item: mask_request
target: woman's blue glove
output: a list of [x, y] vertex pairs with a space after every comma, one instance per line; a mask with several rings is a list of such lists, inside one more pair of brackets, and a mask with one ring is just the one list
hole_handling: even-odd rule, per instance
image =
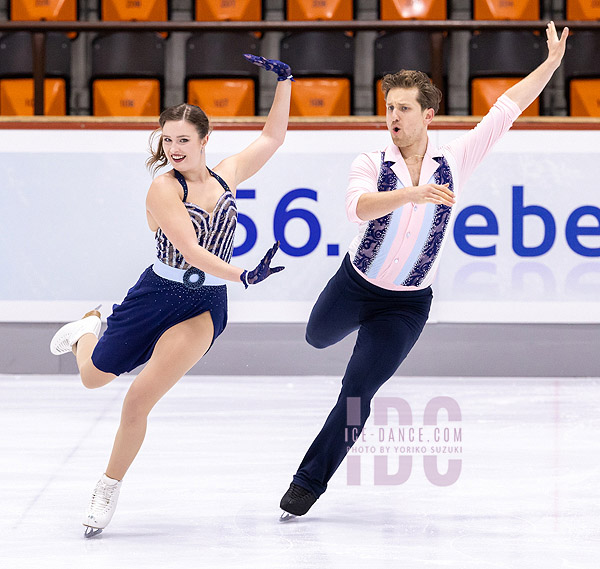
[[284, 81], [288, 79], [294, 81], [290, 66], [278, 60], [266, 59], [263, 57], [250, 54], [244, 54], [244, 56], [247, 60], [256, 65], [263, 68], [268, 71], [272, 71], [278, 75], [278, 81]]
[[257, 267], [253, 270], [249, 272], [245, 270], [243, 272], [240, 276], [241, 281], [247, 289], [250, 284], [256, 284], [264, 280], [272, 274], [282, 271], [285, 267], [281, 266], [271, 268], [270, 264], [281, 243], [277, 241], [272, 248], [268, 250], [266, 254]]

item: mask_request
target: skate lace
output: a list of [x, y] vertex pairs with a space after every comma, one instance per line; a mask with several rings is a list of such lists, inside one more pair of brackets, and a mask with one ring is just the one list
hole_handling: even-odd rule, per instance
[[91, 510], [95, 513], [103, 512], [110, 508], [112, 498], [118, 485], [116, 484], [112, 486], [99, 482], [93, 494], [91, 502]]
[[291, 489], [291, 492], [289, 497], [293, 500], [302, 500], [304, 499], [311, 494], [311, 492], [297, 485], [293, 485]]

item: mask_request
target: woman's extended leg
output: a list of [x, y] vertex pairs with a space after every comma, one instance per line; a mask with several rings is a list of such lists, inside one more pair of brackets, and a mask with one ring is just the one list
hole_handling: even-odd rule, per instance
[[139, 451], [145, 436], [148, 416], [154, 406], [201, 358], [208, 350], [213, 339], [214, 330], [210, 312], [205, 313], [180, 323], [170, 328], [161, 336], [154, 349], [153, 354], [146, 366], [133, 382], [125, 398], [122, 411], [121, 420], [106, 473], [108, 477], [117, 480], [122, 479]]
[[153, 407], [206, 352], [210, 346], [214, 335], [213, 323], [209, 311], [180, 323], [170, 328], [160, 337], [146, 366], [130, 386], [123, 405], [120, 425], [115, 439], [111, 456], [105, 473], [98, 482], [89, 506], [85, 514], [83, 524], [86, 528], [85, 537], [91, 537], [102, 531], [110, 522], [115, 510], [122, 479], [136, 456], [144, 440], [148, 415]]
[[86, 388], [92, 389], [101, 387], [111, 382], [116, 376], [115, 374], [104, 372], [98, 369], [93, 363], [91, 357], [95, 347], [98, 342], [98, 338], [93, 334], [84, 334], [72, 348], [75, 355], [82, 382]]
[[50, 349], [53, 354], [58, 355], [65, 354], [71, 351], [75, 354], [78, 367], [83, 385], [88, 388], [96, 388], [105, 385], [114, 379], [116, 375], [112, 373], [107, 373], [96, 368], [91, 359], [92, 354], [97, 344], [101, 326], [100, 313], [97, 308], [87, 312], [81, 319], [66, 324], [57, 331], [50, 342]]

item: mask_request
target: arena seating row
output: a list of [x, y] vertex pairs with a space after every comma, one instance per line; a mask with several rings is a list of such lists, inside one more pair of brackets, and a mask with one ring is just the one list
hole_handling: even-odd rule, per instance
[[[100, 18], [107, 21], [133, 20], [146, 21], [165, 21], [169, 19], [169, 0], [100, 0]], [[216, 21], [227, 20], [258, 21], [263, 18], [263, 0], [194, 0], [194, 18], [199, 21]], [[355, 13], [354, 0], [286, 0], [285, 5], [285, 18], [292, 21], [311, 20], [353, 20]], [[73, 21], [78, 19], [78, 0], [11, 0], [9, 14], [11, 20], [52, 20]], [[472, 0], [472, 15], [475, 20], [537, 20], [541, 17], [540, 0]], [[379, 19], [386, 20], [414, 19], [445, 20], [448, 15], [448, 5], [451, 0], [378, 0]], [[571, 20], [600, 20], [600, 4], [595, 0], [565, 0], [564, 16]]]
[[[165, 45], [168, 40], [153, 32], [100, 34], [92, 43], [92, 78], [90, 84], [94, 116], [156, 116], [161, 110]], [[210, 32], [190, 36], [186, 45], [186, 101], [203, 107], [210, 116], [253, 116], [256, 112], [258, 69], [239, 57], [240, 53], [260, 53], [259, 39], [251, 33]], [[354, 67], [354, 37], [340, 32], [313, 32], [292, 33], [282, 39], [279, 56], [292, 66], [296, 78], [291, 111], [292, 116], [343, 116], [352, 114], [352, 79]], [[540, 63], [545, 55], [545, 46], [539, 35], [525, 31], [503, 31], [474, 34], [470, 42], [470, 80], [471, 114], [484, 115], [498, 95]], [[578, 32], [570, 40], [565, 61], [565, 73], [570, 114], [574, 116], [600, 116], [600, 33]], [[0, 115], [27, 115], [33, 112], [33, 93], [31, 41], [27, 31], [2, 35], [0, 44]], [[431, 55], [427, 32], [404, 31], [380, 35], [375, 41], [374, 57], [376, 114], [385, 115], [385, 106], [379, 85], [381, 76], [402, 68], [415, 68], [431, 73]], [[49, 32], [46, 46], [45, 115], [67, 115], [70, 65], [70, 40], [63, 34]], [[545, 114], [537, 100], [524, 114], [529, 115]]]

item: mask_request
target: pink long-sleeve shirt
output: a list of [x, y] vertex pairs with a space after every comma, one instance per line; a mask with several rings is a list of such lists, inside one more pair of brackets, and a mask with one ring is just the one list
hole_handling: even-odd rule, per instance
[[[366, 193], [413, 186], [408, 169], [398, 147], [391, 143], [384, 151], [374, 151], [359, 155], [352, 164], [346, 198], [346, 210], [350, 221], [359, 224], [359, 232], [349, 246], [349, 256], [356, 271], [372, 284], [388, 290], [416, 290], [426, 288], [432, 284], [457, 208], [431, 204], [418, 205], [409, 203], [376, 220], [362, 221], [356, 213], [359, 197]], [[420, 174], [419, 185], [430, 183], [449, 183], [457, 201], [468, 178], [494, 145], [510, 128], [521, 112], [517, 104], [503, 94], [476, 127], [444, 146], [435, 149], [429, 140]]]

